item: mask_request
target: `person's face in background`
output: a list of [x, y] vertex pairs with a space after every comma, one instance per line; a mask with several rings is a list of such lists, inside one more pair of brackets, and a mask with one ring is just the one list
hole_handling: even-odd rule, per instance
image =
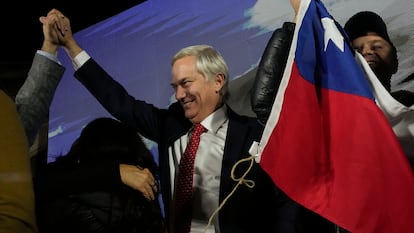
[[193, 123], [198, 123], [205, 119], [209, 115], [216, 110], [220, 103], [221, 99], [219, 92], [224, 82], [222, 75], [218, 75], [211, 81], [207, 81], [205, 77], [196, 70], [196, 58], [193, 56], [186, 56], [175, 61], [172, 68], [172, 80], [171, 84], [175, 90], [175, 97], [184, 109], [186, 117]]
[[384, 86], [388, 87], [390, 82], [391, 76], [395, 73], [397, 68], [394, 61], [392, 47], [388, 42], [381, 37], [374, 33], [368, 33], [364, 36], [358, 37], [352, 41], [352, 45], [357, 51], [361, 53], [370, 66], [373, 71]]

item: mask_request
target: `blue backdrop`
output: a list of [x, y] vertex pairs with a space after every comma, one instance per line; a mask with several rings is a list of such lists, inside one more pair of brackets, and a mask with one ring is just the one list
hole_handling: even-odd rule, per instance
[[[293, 19], [293, 14], [288, 0], [179, 0], [149, 0], [75, 34], [78, 43], [135, 97], [150, 102], [159, 107], [167, 107], [173, 97], [173, 91], [170, 85], [170, 59], [181, 48], [195, 44], [210, 44], [220, 51], [228, 63], [231, 79], [235, 79], [257, 64], [269, 38], [273, 30], [282, 26], [283, 22]], [[66, 153], [84, 125], [95, 118], [109, 115], [101, 106], [73, 76], [73, 68], [63, 49], [59, 54], [59, 58], [67, 69], [63, 78], [57, 89], [50, 111], [48, 153], [49, 161], [54, 160], [55, 156]], [[414, 6], [411, 0], [367, 0], [362, 2], [358, 0], [325, 0], [324, 4], [341, 24], [355, 12], [366, 9], [377, 11], [390, 26], [391, 39], [396, 36], [394, 32], [400, 33], [395, 46], [404, 48], [413, 43], [411, 31], [398, 29], [411, 26], [414, 21], [412, 14]], [[403, 54], [413, 50], [405, 49], [400, 51], [400, 65], [407, 64], [411, 56]], [[157, 155], [155, 144], [147, 141], [148, 147]], [[412, 71], [413, 67], [408, 65], [400, 72]], [[401, 33], [409, 33], [405, 37]]]

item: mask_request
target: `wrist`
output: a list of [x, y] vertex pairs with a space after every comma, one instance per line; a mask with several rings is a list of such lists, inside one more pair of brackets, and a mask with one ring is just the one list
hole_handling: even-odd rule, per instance
[[49, 53], [52, 54], [56, 55], [58, 50], [59, 46], [48, 41], [44, 41], [42, 46], [41, 49], [41, 50]]
[[64, 48], [68, 54], [72, 59], [76, 57], [82, 50], [76, 42], [75, 40], [68, 40], [66, 44], [65, 43]]

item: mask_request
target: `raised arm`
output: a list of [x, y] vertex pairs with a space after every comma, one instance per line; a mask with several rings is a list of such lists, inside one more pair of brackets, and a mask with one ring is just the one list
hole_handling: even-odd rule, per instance
[[43, 21], [43, 32], [44, 38], [42, 47], [35, 55], [30, 69], [27, 78], [18, 92], [15, 99], [16, 107], [23, 124], [30, 145], [32, 145], [38, 132], [41, 127], [47, 120], [49, 110], [56, 88], [62, 77], [65, 69], [57, 60], [56, 56], [59, 48], [58, 27], [57, 22], [53, 20]]

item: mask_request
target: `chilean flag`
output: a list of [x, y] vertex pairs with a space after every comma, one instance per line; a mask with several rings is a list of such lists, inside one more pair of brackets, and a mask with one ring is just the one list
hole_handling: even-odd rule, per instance
[[335, 21], [319, 0], [302, 0], [291, 49], [285, 71], [268, 121], [260, 143], [256, 160], [271, 177], [275, 183], [292, 199], [352, 233], [403, 233], [414, 232], [414, 174], [390, 125], [375, 101], [368, 81], [358, 63], [342, 29]]

